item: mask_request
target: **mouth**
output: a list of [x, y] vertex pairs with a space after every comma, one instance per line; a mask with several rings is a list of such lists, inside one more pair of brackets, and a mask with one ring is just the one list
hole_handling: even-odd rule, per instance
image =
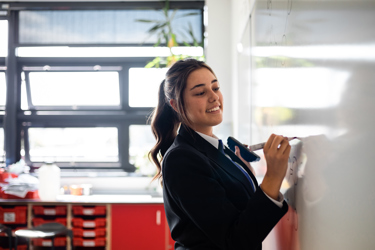
[[213, 108], [205, 111], [207, 112], [208, 113], [209, 113], [217, 111], [220, 109], [220, 106], [218, 106]]

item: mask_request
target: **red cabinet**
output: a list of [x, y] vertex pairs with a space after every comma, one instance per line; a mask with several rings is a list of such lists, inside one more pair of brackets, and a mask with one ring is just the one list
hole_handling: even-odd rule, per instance
[[171, 242], [169, 229], [166, 220], [163, 204], [121, 204], [117, 205], [112, 205], [111, 218], [111, 250], [122, 250], [126, 249], [139, 250], [147, 249], [160, 250], [166, 250], [173, 249], [173, 242]]

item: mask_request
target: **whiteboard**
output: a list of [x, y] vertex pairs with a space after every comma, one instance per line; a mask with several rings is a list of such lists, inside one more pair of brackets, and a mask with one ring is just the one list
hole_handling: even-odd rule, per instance
[[315, 1], [287, 0], [279, 1], [266, 0], [256, 1], [250, 15], [248, 31], [249, 35], [250, 86], [248, 94], [250, 102], [250, 142], [255, 143], [266, 141], [271, 133], [302, 137], [301, 141], [294, 141], [293, 151], [289, 159], [288, 172], [282, 187], [284, 195], [290, 206], [289, 211], [269, 236], [264, 245], [264, 249], [343, 250], [359, 249], [364, 250], [375, 248], [375, 63], [375, 1]]

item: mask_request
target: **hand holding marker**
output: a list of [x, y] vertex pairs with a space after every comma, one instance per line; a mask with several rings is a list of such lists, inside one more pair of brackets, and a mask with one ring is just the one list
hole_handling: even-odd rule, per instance
[[[249, 162], [258, 161], [260, 160], [260, 158], [256, 153], [252, 152], [260, 149], [263, 149], [266, 143], [266, 142], [253, 145], [248, 148], [244, 146], [245, 145], [239, 142], [239, 141], [232, 137], [228, 137], [227, 142], [228, 147], [234, 152], [235, 152], [235, 146], [237, 146], [239, 147], [241, 156], [247, 161]], [[298, 137], [288, 137], [288, 141], [295, 139], [298, 139]]]
[[[255, 151], [261, 149], [263, 149], [266, 143], [267, 142], [262, 142], [264, 143], [261, 143], [249, 146], [249, 150], [251, 151]], [[288, 139], [288, 141], [290, 141], [294, 139], [298, 139], [298, 137], [287, 137]]]

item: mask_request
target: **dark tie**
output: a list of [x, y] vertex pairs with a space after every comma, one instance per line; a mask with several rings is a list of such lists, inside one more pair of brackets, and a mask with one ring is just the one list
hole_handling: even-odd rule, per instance
[[[228, 157], [234, 164], [246, 177], [249, 181], [254, 192], [255, 192], [254, 184], [251, 178], [247, 172], [240, 166], [229, 157]], [[219, 144], [218, 148], [220, 152], [224, 154], [226, 157], [226, 155], [224, 151], [224, 147], [222, 141], [223, 140], [219, 140]]]

